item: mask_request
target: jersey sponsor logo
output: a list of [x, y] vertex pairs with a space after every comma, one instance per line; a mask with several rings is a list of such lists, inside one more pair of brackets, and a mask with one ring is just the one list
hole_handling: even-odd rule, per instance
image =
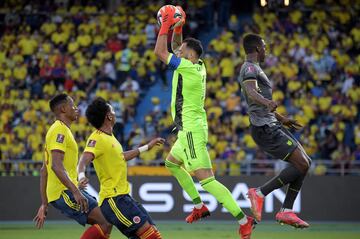
[[135, 216], [133, 219], [133, 221], [135, 224], [139, 224], [141, 222], [141, 218], [139, 216]]
[[64, 141], [65, 136], [62, 134], [58, 134], [56, 140], [56, 142], [61, 143], [65, 142]]
[[89, 140], [88, 145], [88, 147], [95, 147], [96, 143], [96, 140]]

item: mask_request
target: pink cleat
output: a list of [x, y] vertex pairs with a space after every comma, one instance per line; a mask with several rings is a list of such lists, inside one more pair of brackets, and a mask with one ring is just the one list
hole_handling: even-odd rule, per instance
[[241, 239], [250, 239], [251, 234], [253, 230], [255, 227], [256, 223], [255, 219], [249, 216], [247, 216], [247, 218], [248, 222], [246, 224], [242, 225], [240, 225], [239, 230], [239, 234]]
[[276, 220], [281, 224], [286, 224], [292, 226], [296, 228], [308, 228], [309, 226], [309, 224], [298, 217], [294, 212], [290, 211], [286, 212], [278, 212], [276, 215]]
[[251, 203], [251, 210], [255, 218], [258, 222], [260, 222], [262, 217], [262, 210], [263, 206], [264, 198], [259, 196], [256, 192], [256, 188], [250, 188], [247, 194], [249, 199]]

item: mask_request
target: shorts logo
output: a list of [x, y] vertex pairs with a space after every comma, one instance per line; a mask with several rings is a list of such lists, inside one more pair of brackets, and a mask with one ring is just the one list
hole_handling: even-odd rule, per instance
[[292, 141], [288, 140], [287, 143], [287, 145], [291, 146], [293, 144]]
[[95, 147], [96, 143], [96, 140], [89, 140], [88, 145], [88, 147]]
[[139, 224], [141, 222], [141, 218], [139, 216], [135, 216], [133, 219], [133, 221], [135, 224]]
[[65, 136], [62, 134], [58, 134], [56, 140], [56, 142], [61, 143], [65, 142], [64, 141]]

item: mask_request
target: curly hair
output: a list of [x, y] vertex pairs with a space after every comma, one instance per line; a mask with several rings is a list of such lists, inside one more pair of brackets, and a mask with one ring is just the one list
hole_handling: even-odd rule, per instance
[[86, 115], [87, 119], [90, 123], [93, 126], [97, 129], [98, 129], [103, 125], [106, 115], [110, 110], [110, 109], [109, 105], [107, 101], [100, 97], [98, 97], [90, 103], [86, 110]]

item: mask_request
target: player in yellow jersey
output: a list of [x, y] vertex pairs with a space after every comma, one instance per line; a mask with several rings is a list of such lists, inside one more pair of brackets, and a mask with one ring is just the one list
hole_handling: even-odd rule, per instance
[[41, 170], [40, 185], [41, 199], [42, 203], [35, 218], [36, 226], [40, 229], [43, 225], [46, 218], [48, 203], [52, 204], [55, 208], [59, 210], [68, 217], [73, 219], [83, 226], [87, 223], [93, 225], [84, 232], [80, 239], [107, 239], [111, 231], [112, 225], [108, 223], [102, 214], [95, 199], [84, 191], [78, 188], [77, 174], [78, 154], [78, 147], [70, 129], [70, 124], [78, 118], [78, 110], [72, 98], [65, 94], [60, 94], [52, 98], [49, 103], [51, 110], [56, 115], [56, 120], [51, 126], [46, 134], [45, 153], [45, 159]]
[[130, 160], [138, 156], [142, 152], [150, 149], [157, 145], [162, 145], [165, 140], [157, 137], [144, 146], [128, 151], [123, 152], [122, 146], [113, 135], [113, 128], [116, 122], [115, 112], [111, 105], [102, 98], [96, 98], [88, 107], [86, 111], [86, 116], [88, 120], [96, 129], [88, 138], [86, 147], [82, 156], [81, 156], [78, 168], [80, 183], [85, 184], [89, 181], [85, 176], [85, 172], [86, 166], [93, 162], [100, 183], [99, 204], [102, 212], [107, 220], [118, 228], [123, 234], [129, 238], [152, 239], [161, 239], [160, 233], [155, 226], [150, 216], [143, 206], [132, 198], [129, 194], [130, 190], [127, 178], [127, 166], [126, 161]]

